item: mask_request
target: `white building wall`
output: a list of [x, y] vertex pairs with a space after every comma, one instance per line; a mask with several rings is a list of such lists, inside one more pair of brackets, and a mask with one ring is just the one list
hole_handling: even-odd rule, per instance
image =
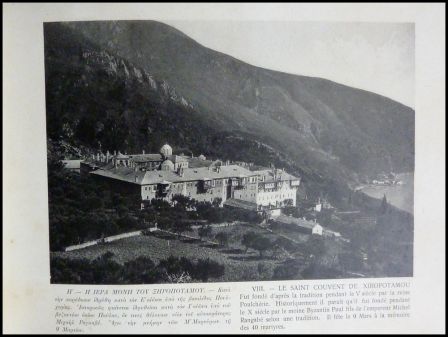
[[199, 186], [200, 182], [198, 181], [189, 182], [185, 183], [186, 185], [185, 192], [181, 194], [196, 200], [199, 201], [213, 202], [216, 198], [220, 198], [223, 203], [226, 199], [226, 187], [224, 183], [223, 184], [223, 179], [215, 179], [215, 186], [205, 191], [200, 191]]
[[156, 197], [156, 193], [157, 185], [145, 185], [141, 186], [141, 192], [142, 200], [150, 200]]
[[277, 202], [283, 202], [288, 199], [292, 199], [292, 206], [296, 206], [296, 193], [297, 187], [291, 187], [289, 182], [284, 182], [281, 188], [277, 189], [259, 189], [257, 196], [257, 200], [256, 201], [258, 205], [266, 206], [270, 205], [276, 205]]
[[323, 233], [323, 227], [317, 224], [312, 228], [312, 234], [315, 235], [321, 235], [322, 237]]
[[[271, 204], [275, 206], [281, 204], [281, 208], [285, 200], [292, 199], [292, 205], [296, 207], [296, 193], [297, 187], [291, 187], [289, 181], [284, 181], [281, 188], [264, 190], [259, 188], [258, 183], [255, 179], [249, 182], [242, 188], [232, 188], [232, 198], [253, 202], [258, 205], [267, 206]], [[164, 199], [170, 202], [173, 195], [180, 194], [199, 201], [213, 202], [216, 198], [220, 198], [224, 202], [227, 198], [227, 179], [214, 179], [213, 187], [203, 192], [199, 188], [200, 181], [193, 181], [173, 183], [170, 186], [170, 190]], [[141, 190], [142, 200], [150, 200], [157, 197], [157, 184], [151, 185], [144, 185]]]
[[[200, 181], [181, 182], [173, 183], [170, 186], [169, 191], [163, 199], [170, 202], [174, 195], [183, 195], [199, 201], [213, 202], [216, 198], [220, 198], [223, 203], [226, 199], [226, 186], [223, 182], [223, 179], [215, 180], [215, 186], [203, 192], [199, 188]], [[144, 185], [141, 190], [142, 200], [150, 200], [156, 198], [157, 194], [157, 183], [152, 185]]]
[[248, 183], [247, 185], [240, 189], [235, 189], [234, 192], [234, 198], [251, 202], [256, 203], [257, 201], [258, 188], [258, 184], [256, 182], [252, 183]]
[[175, 163], [174, 164], [174, 170], [176, 171], [180, 168], [184, 168], [184, 169], [188, 168], [188, 162], [177, 162]]

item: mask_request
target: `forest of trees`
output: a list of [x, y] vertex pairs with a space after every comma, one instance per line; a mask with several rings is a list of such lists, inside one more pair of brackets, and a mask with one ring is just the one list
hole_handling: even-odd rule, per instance
[[113, 192], [105, 186], [98, 182], [63, 169], [62, 164], [57, 159], [49, 158], [48, 165], [48, 179], [49, 189], [48, 193], [49, 203], [50, 241], [50, 251], [61, 250], [66, 246], [100, 238], [106, 236], [142, 228], [136, 212], [137, 201], [133, 198]]
[[211, 278], [218, 278], [224, 274], [225, 270], [225, 266], [208, 258], [193, 261], [184, 257], [180, 258], [171, 256], [156, 263], [151, 258], [141, 256], [135, 259], [122, 264], [117, 263], [114, 259], [113, 253], [108, 252], [91, 261], [87, 259], [66, 259], [58, 257], [52, 258], [51, 265], [51, 282], [58, 284], [142, 284], [165, 283], [206, 282]]

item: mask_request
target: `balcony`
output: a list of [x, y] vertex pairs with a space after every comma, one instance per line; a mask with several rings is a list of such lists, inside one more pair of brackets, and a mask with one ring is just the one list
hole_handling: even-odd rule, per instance
[[214, 187], [214, 181], [210, 179], [204, 178], [204, 179], [200, 181], [199, 186], [199, 192], [204, 193], [208, 191], [209, 190]]
[[276, 183], [272, 182], [268, 182], [270, 183], [264, 183], [263, 188], [266, 189], [275, 189], [276, 187]]
[[239, 182], [238, 179], [231, 179], [231, 186], [233, 187], [237, 187], [239, 186]]
[[166, 197], [169, 192], [170, 192], [171, 183], [165, 181], [160, 183], [157, 186], [157, 196], [160, 197]]
[[297, 180], [291, 180], [291, 187], [298, 187], [300, 184], [300, 179], [295, 179]]

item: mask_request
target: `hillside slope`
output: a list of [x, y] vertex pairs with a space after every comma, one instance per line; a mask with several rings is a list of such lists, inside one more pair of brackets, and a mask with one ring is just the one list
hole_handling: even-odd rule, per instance
[[103, 148], [130, 151], [143, 148], [154, 151], [161, 142], [169, 141], [179, 148], [216, 155], [222, 150], [224, 157], [239, 157], [261, 147], [258, 159], [280, 161], [306, 177], [323, 180], [329, 179], [353, 184], [361, 177], [383, 171], [412, 172], [414, 164], [414, 110], [382, 96], [338, 84], [327, 80], [287, 74], [255, 67], [202, 46], [176, 29], [162, 23], [150, 21], [118, 21], [113, 22], [78, 22], [45, 24], [45, 45], [48, 131], [51, 138], [60, 137], [95, 147], [101, 142]]

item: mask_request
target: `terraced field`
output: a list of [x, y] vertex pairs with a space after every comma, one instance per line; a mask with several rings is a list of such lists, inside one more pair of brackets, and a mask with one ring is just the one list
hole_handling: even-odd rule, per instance
[[[273, 241], [277, 238], [276, 234], [269, 233], [261, 228], [245, 225], [236, 225], [227, 227], [213, 228], [213, 235], [219, 232], [225, 232], [229, 234], [230, 238], [228, 247], [221, 247], [197, 240], [158, 235], [132, 237], [75, 251], [52, 253], [52, 256], [58, 256], [70, 259], [77, 259], [81, 258], [94, 259], [107, 252], [112, 252], [116, 261], [120, 263], [135, 259], [140, 256], [145, 256], [157, 261], [168, 258], [170, 255], [192, 259], [209, 258], [225, 265], [225, 274], [221, 278], [210, 281], [233, 281], [260, 280], [258, 269], [259, 264], [263, 265], [264, 275], [270, 278], [274, 269], [284, 261], [286, 257], [280, 254], [273, 255], [268, 251], [262, 259], [258, 252], [251, 250], [245, 253], [245, 249], [241, 244], [241, 238], [246, 232], [253, 231], [262, 234]], [[196, 231], [185, 233], [192, 236], [197, 236]]]

